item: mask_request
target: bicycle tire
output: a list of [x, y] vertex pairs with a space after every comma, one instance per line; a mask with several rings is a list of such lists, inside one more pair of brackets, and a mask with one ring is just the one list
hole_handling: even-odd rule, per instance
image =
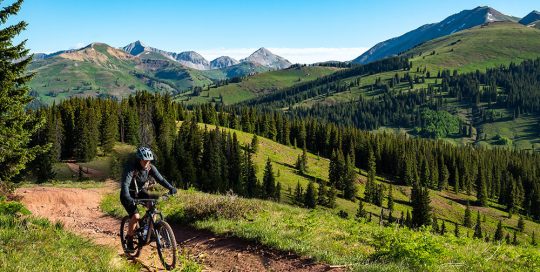
[[142, 245], [140, 242], [139, 236], [138, 235], [136, 231], [135, 233], [135, 237], [134, 235], [133, 240], [135, 251], [130, 253], [127, 249], [126, 234], [127, 236], [127, 229], [129, 225], [130, 217], [126, 216], [122, 219], [120, 227], [120, 237], [122, 248], [124, 252], [128, 257], [133, 258], [140, 256]]
[[160, 221], [155, 225], [156, 243], [159, 257], [165, 269], [170, 270], [176, 267], [177, 252], [177, 245], [173, 230], [168, 223], [164, 221]]

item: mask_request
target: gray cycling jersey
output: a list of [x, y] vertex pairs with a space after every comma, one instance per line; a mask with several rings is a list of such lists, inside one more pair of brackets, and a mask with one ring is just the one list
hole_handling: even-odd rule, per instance
[[143, 169], [138, 161], [135, 163], [129, 164], [124, 171], [121, 186], [121, 197], [128, 200], [133, 201], [137, 196], [140, 191], [144, 190], [150, 177], [153, 177], [159, 184], [168, 189], [172, 191], [173, 186], [165, 180], [153, 164], [149, 169]]

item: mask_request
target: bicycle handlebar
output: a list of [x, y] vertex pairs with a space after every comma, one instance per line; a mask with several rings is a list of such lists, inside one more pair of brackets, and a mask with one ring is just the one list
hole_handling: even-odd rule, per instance
[[168, 193], [163, 195], [162, 195], [157, 198], [141, 199], [135, 199], [135, 203], [138, 204], [142, 204], [148, 202], [162, 200], [166, 200], [173, 195]]

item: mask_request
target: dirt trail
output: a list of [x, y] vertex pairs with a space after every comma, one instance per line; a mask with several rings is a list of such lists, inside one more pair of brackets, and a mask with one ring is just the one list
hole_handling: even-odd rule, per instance
[[[187, 226], [173, 225], [176, 237], [182, 249], [204, 266], [205, 271], [342, 271], [343, 269], [331, 267], [327, 265], [313, 262], [307, 258], [276, 251], [254, 243], [231, 237], [220, 237], [206, 231], [196, 230]], [[119, 220], [109, 216], [100, 211], [99, 204], [103, 195], [116, 189], [117, 184], [109, 181], [105, 187], [92, 189], [41, 187], [21, 188], [15, 192], [22, 197], [22, 201], [35, 215], [48, 218], [52, 221], [62, 221], [68, 230], [89, 238], [98, 244], [110, 246], [118, 251], [119, 256], [123, 256], [118, 236]], [[142, 264], [143, 268], [150, 271], [158, 270], [162, 268], [154, 248], [150, 247], [145, 247], [140, 258], [136, 261]]]
[[71, 162], [66, 162], [66, 164], [69, 168], [74, 174], [74, 175], [78, 175], [80, 170], [79, 170], [81, 167], [83, 177], [101, 178], [106, 177], [104, 173], [98, 170], [90, 168], [85, 166], [81, 166], [78, 164]]

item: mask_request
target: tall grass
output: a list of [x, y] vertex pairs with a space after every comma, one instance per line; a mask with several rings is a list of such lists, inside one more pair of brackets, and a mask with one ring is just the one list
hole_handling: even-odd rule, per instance
[[[535, 271], [540, 269], [540, 251], [532, 246], [514, 246], [496, 243], [489, 243], [465, 237], [457, 238], [449, 234], [443, 236], [432, 234], [429, 228], [418, 231], [409, 230], [395, 225], [383, 227], [373, 223], [342, 218], [325, 209], [310, 210], [272, 202], [252, 199], [246, 199], [233, 196], [218, 196], [191, 191], [181, 191], [177, 196], [161, 204], [161, 208], [169, 220], [186, 223], [200, 229], [206, 229], [218, 234], [235, 236], [260, 243], [279, 250], [289, 251], [334, 265], [344, 265], [356, 271], [514, 271]], [[105, 197], [102, 207], [105, 211], [117, 216], [121, 214], [116, 193]]]
[[45, 219], [36, 218], [25, 215], [29, 213], [19, 202], [0, 202], [0, 271], [139, 271], [139, 267], [128, 263], [116, 254], [114, 250], [93, 244], [88, 240], [75, 235], [63, 230], [63, 226], [60, 222], [53, 224]]

